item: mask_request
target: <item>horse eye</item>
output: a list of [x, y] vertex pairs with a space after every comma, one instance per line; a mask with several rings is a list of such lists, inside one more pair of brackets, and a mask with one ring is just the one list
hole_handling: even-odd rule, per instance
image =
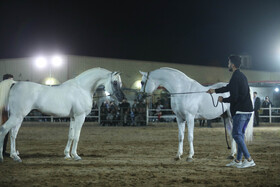
[[145, 82], [141, 81], [141, 85], [144, 85], [144, 83]]

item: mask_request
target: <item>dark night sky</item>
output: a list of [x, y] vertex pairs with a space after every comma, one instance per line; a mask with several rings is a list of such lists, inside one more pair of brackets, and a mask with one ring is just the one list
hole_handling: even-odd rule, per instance
[[228, 54], [248, 54], [252, 56], [254, 66], [253, 69], [280, 70], [280, 57], [276, 59], [276, 51], [278, 47], [280, 52], [280, 0], [251, 1], [205, 0], [171, 1], [119, 1], [87, 4], [88, 1], [43, 1], [39, 0], [29, 1], [22, 0], [18, 1], [9, 0], [0, 2], [0, 58], [30, 57], [42, 53], [49, 54], [57, 52], [67, 54], [129, 59], [169, 62], [226, 67]]

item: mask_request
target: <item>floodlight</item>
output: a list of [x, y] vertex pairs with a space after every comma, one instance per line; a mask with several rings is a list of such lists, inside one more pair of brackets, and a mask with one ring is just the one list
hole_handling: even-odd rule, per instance
[[63, 58], [61, 56], [55, 55], [57, 56], [53, 56], [51, 59], [51, 62], [53, 66], [57, 67], [61, 66], [63, 62]]
[[108, 96], [110, 95], [110, 93], [106, 91], [105, 90], [105, 95]]
[[279, 88], [277, 86], [274, 90], [275, 92], [279, 92]]
[[142, 80], [139, 80], [135, 82], [135, 85], [137, 89], [141, 89], [142, 86], [141, 81]]
[[41, 56], [42, 57], [37, 57], [35, 61], [37, 67], [39, 68], [43, 68], [47, 65], [47, 61], [46, 58]]

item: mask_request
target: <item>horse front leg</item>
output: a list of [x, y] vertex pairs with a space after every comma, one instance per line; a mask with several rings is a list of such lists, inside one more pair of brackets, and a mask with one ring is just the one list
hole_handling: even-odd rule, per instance
[[184, 122], [181, 118], [180, 120], [177, 116], [178, 130], [178, 136], [179, 142], [177, 156], [176, 154], [175, 160], [180, 160], [182, 155], [183, 155], [183, 143], [184, 139], [185, 127], [185, 120]]
[[67, 144], [64, 151], [65, 156], [64, 159], [71, 159], [70, 153], [70, 149], [74, 138], [74, 122], [75, 124], [74, 118], [70, 118], [70, 124], [68, 138]]
[[79, 139], [82, 126], [85, 120], [85, 114], [77, 116], [75, 118], [74, 135], [73, 145], [72, 148], [71, 155], [74, 159], [75, 160], [81, 160], [81, 158], [77, 153], [77, 148]]
[[17, 155], [19, 155], [17, 151], [16, 150], [16, 139], [20, 126], [21, 128], [21, 123], [19, 124], [15, 127], [12, 129], [11, 129], [10, 133], [11, 149], [10, 156], [14, 161], [18, 162], [22, 162], [21, 158]]
[[188, 163], [189, 162], [192, 162], [193, 160], [193, 158], [192, 158], [194, 154], [193, 140], [194, 126], [194, 116], [190, 115], [188, 115], [187, 120], [188, 134], [189, 150], [190, 148], [189, 153], [189, 154], [187, 158]]

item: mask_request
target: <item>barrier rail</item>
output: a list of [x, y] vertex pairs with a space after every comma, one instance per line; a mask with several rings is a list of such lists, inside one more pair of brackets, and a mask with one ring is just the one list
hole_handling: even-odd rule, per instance
[[[272, 107], [268, 107], [270, 108], [261, 108], [259, 118], [268, 119], [267, 121], [263, 120], [262, 122], [269, 123], [276, 123], [280, 122], [280, 108]], [[67, 121], [70, 119], [66, 117], [44, 116], [40, 115], [39, 115], [37, 116], [27, 116], [23, 119], [26, 121], [39, 121], [46, 122], [44, 121], [56, 122]], [[174, 115], [172, 109], [161, 109], [160, 111], [164, 113], [169, 113], [160, 116], [160, 119], [164, 119], [165, 122], [169, 122], [173, 121], [176, 117], [175, 113]], [[151, 115], [152, 113], [157, 111], [157, 109], [150, 109], [146, 108], [146, 124], [149, 124], [149, 122], [159, 122], [159, 117], [156, 115]], [[100, 109], [93, 109], [90, 115], [86, 116], [86, 121], [97, 121], [100, 125]], [[263, 115], [264, 111], [265, 111], [268, 110], [268, 115]], [[91, 114], [98, 111], [98, 115], [93, 115]]]

